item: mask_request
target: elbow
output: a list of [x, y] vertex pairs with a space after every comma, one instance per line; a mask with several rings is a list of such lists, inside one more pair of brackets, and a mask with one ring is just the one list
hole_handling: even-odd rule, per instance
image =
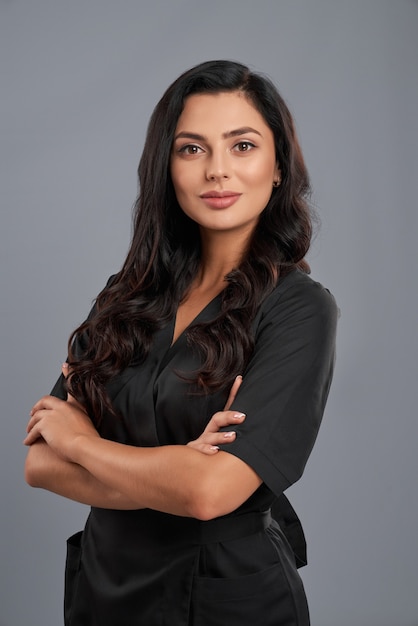
[[38, 454], [37, 444], [33, 444], [29, 449], [26, 459], [24, 469], [24, 477], [27, 484], [32, 487], [36, 488], [41, 486], [41, 478], [42, 474], [41, 469], [42, 469], [38, 459], [39, 453]]
[[36, 474], [33, 469], [32, 465], [28, 462], [28, 458], [25, 463], [24, 474], [25, 482], [31, 487], [37, 487], [38, 483]]
[[37, 472], [36, 472], [32, 462], [28, 455], [26, 459], [24, 470], [24, 477], [27, 484], [32, 487], [37, 487], [38, 485], [38, 481]]
[[216, 510], [210, 503], [206, 502], [200, 503], [194, 503], [188, 507], [188, 516], [196, 519], [200, 521], [209, 521], [218, 517]]
[[201, 521], [209, 521], [228, 514], [234, 511], [254, 493], [263, 482], [253, 469], [232, 455], [220, 452], [218, 456], [206, 457], [207, 461], [201, 465], [201, 471], [193, 473], [193, 483], [187, 488], [188, 499], [187, 503], [189, 515]]
[[188, 512], [190, 517], [194, 518], [200, 521], [209, 521], [213, 519], [218, 516], [215, 510], [211, 504], [207, 502], [193, 502], [188, 508]]
[[233, 508], [228, 507], [228, 503], [220, 493], [219, 486], [211, 484], [213, 482], [209, 480], [200, 482], [198, 488], [191, 494], [187, 504], [188, 515], [200, 521], [208, 521], [229, 513]]

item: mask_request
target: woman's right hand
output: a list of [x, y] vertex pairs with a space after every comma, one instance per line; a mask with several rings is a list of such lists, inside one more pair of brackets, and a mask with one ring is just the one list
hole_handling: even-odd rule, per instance
[[237, 424], [241, 424], [246, 417], [244, 413], [228, 410], [233, 402], [240, 386], [242, 382], [242, 376], [237, 376], [231, 388], [229, 396], [223, 411], [220, 411], [214, 414], [199, 438], [188, 443], [187, 445], [205, 454], [212, 455], [216, 454], [219, 450], [219, 445], [228, 443], [235, 440], [236, 434], [234, 430], [219, 432], [220, 428]]

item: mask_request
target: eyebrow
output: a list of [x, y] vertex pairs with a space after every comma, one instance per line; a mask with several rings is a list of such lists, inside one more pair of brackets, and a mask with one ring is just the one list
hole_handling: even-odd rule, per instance
[[[251, 127], [242, 127], [237, 129], [236, 129], [223, 133], [222, 136], [223, 139], [227, 139], [233, 137], [244, 135], [250, 133], [254, 133], [260, 136], [262, 136], [260, 132], [255, 129]], [[205, 141], [208, 139], [204, 136], [196, 133], [186, 131], [178, 133], [175, 137], [175, 140], [182, 138], [191, 139], [199, 141]]]

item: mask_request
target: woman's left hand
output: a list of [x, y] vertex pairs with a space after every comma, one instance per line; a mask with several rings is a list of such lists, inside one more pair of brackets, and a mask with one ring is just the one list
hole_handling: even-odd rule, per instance
[[234, 430], [226, 432], [221, 432], [220, 429], [226, 426], [236, 425], [241, 424], [246, 417], [244, 413], [232, 411], [229, 410], [242, 383], [242, 376], [238, 375], [231, 388], [228, 399], [223, 410], [214, 414], [201, 435], [195, 440], [188, 442], [188, 446], [208, 455], [215, 455], [219, 450], [219, 445], [229, 443], [235, 440], [236, 434]]
[[34, 406], [31, 411], [31, 416], [27, 428], [28, 434], [24, 441], [24, 445], [31, 445], [41, 437], [59, 456], [66, 460], [72, 461], [74, 448], [78, 436], [99, 437], [98, 433], [85, 411], [78, 406], [69, 402], [64, 401], [52, 396], [44, 396]]

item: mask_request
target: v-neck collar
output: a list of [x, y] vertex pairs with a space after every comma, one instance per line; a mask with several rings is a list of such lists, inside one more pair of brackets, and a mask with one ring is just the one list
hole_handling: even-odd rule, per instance
[[170, 337], [171, 341], [169, 351], [175, 347], [179, 340], [184, 339], [185, 335], [186, 335], [189, 328], [198, 323], [210, 319], [210, 315], [216, 313], [215, 308], [215, 304], [217, 305], [222, 295], [224, 290], [223, 290], [209, 301], [191, 321], [183, 330], [177, 337], [175, 341], [173, 341], [174, 334], [177, 315], [177, 311], [170, 324]]
[[167, 343], [171, 342], [159, 366], [159, 372], [161, 372], [184, 345], [187, 340], [187, 331], [194, 325], [204, 321], [208, 321], [216, 316], [219, 311], [221, 298], [223, 292], [220, 292], [200, 311], [190, 323], [179, 335], [174, 343], [172, 341], [175, 325], [175, 315], [166, 328], [167, 336]]

